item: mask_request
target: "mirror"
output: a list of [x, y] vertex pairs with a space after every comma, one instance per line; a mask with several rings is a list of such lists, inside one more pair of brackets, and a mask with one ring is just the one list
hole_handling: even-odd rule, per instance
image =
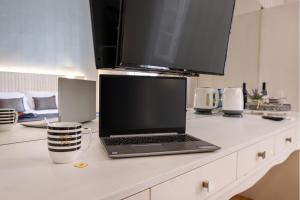
[[252, 7], [248, 5], [250, 1], [237, 1], [235, 15], [233, 21], [228, 49], [227, 59], [225, 67], [225, 76], [202, 75], [198, 78], [189, 78], [188, 85], [189, 85], [188, 92], [188, 107], [193, 107], [193, 97], [195, 88], [200, 87], [211, 87], [215, 88], [234, 87], [242, 87], [244, 81], [247, 85], [247, 89], [259, 88], [259, 76], [260, 36], [261, 15], [260, 4], [257, 2], [252, 6], [255, 11], [244, 10]]
[[[218, 76], [202, 75], [198, 78], [189, 78], [188, 82], [187, 103], [187, 107], [192, 107], [193, 103], [194, 89], [197, 87], [217, 87], [236, 86], [240, 87], [243, 82], [247, 83], [248, 88], [253, 88], [257, 87], [258, 79], [259, 36], [260, 19], [260, 11], [234, 16], [227, 61], [226, 66], [225, 76]], [[27, 141], [40, 139], [44, 139], [46, 136], [46, 130], [42, 134], [37, 130], [21, 133], [20, 132], [21, 127], [17, 127], [14, 132], [15, 134], [0, 134], [0, 145], [4, 144]], [[41, 76], [30, 76], [28, 81], [31, 85], [33, 79], [41, 80]], [[43, 76], [42, 79], [47, 79], [51, 78], [51, 82], [57, 79], [57, 75], [53, 78], [48, 76]], [[3, 72], [2, 72], [3, 76], [9, 76]], [[17, 89], [24, 91], [24, 88]], [[24, 79], [22, 74], [20, 79]], [[119, 71], [114, 73], [120, 73]], [[23, 84], [24, 87], [27, 84]], [[55, 84], [55, 90], [57, 87]], [[36, 88], [40, 90], [42, 88]]]
[[237, 0], [235, 15], [233, 21], [232, 29], [225, 72], [225, 76], [216, 76], [202, 75], [198, 78], [189, 79], [188, 106], [193, 107], [193, 95], [195, 87], [241, 87], [244, 81], [247, 85], [248, 92], [255, 88], [260, 90], [263, 82], [267, 82], [267, 90], [270, 97], [285, 98], [287, 103], [291, 104], [292, 111], [299, 111], [299, 15], [299, 5], [298, 1], [288, 1], [284, 2], [280, 5], [265, 5], [253, 0]]
[[[188, 78], [187, 107], [193, 107], [194, 91], [196, 87], [213, 87], [217, 88], [230, 87], [242, 87], [242, 83], [246, 81], [248, 89], [259, 88], [262, 81], [267, 81], [269, 92], [276, 96], [278, 92], [284, 91], [284, 95], [288, 97], [288, 101], [292, 104], [292, 109], [297, 111], [298, 107], [298, 50], [298, 3], [287, 6], [266, 9], [262, 11], [259, 3], [255, 0], [237, 0], [236, 11], [233, 21], [232, 30], [228, 52], [228, 56], [225, 71], [225, 76], [221, 76], [201, 75], [197, 78]], [[29, 133], [19, 132], [17, 134], [5, 135], [0, 132], [0, 145], [5, 144], [45, 138], [46, 131], [42, 134], [38, 134], [35, 130]], [[6, 74], [1, 76], [4, 72], [0, 72], [0, 80], [10, 84], [0, 84], [0, 90], [5, 91], [10, 91], [17, 86], [25, 86], [28, 84], [21, 84], [17, 81], [18, 85], [12, 84], [13, 81], [11, 76]], [[33, 77], [28, 75], [30, 87], [34, 86], [38, 87], [42, 84], [32, 84]], [[282, 31], [270, 39], [268, 38], [273, 35], [274, 31]], [[46, 79], [43, 75], [38, 75], [37, 80]], [[268, 73], [277, 70], [271, 77]], [[277, 54], [280, 55], [281, 62], [278, 62]], [[36, 88], [38, 90], [48, 90], [53, 88], [42, 89]], [[26, 90], [19, 87], [18, 90]], [[58, 78], [54, 77], [51, 81]], [[23, 76], [20, 80], [24, 80]], [[284, 67], [281, 66], [284, 62]], [[19, 130], [18, 127], [15, 131]]]

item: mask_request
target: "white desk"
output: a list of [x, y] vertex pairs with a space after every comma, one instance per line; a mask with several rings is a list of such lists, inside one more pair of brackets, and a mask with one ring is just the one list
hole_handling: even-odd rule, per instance
[[[259, 179], [273, 166], [283, 161], [294, 151], [299, 149], [298, 132], [298, 115], [295, 115], [295, 119], [278, 122], [264, 120], [257, 116], [246, 115], [242, 118], [225, 118], [221, 116], [203, 117], [191, 116], [187, 122], [187, 133], [220, 146], [222, 149], [213, 153], [192, 154], [112, 160], [108, 158], [103, 147], [99, 142], [98, 134], [94, 134], [94, 140], [89, 150], [81, 154], [79, 161], [83, 161], [89, 164], [88, 168], [81, 169], [75, 168], [72, 164], [58, 165], [52, 164], [48, 155], [46, 140], [0, 146], [0, 199], [21, 200], [54, 200], [107, 200], [122, 199], [133, 195], [129, 200], [148, 200], [183, 199], [227, 199], [251, 186]], [[206, 180], [215, 183], [215, 189], [210, 192], [205, 191], [201, 184]], [[258, 159], [256, 154], [263, 151], [267, 152], [265, 159]], [[287, 143], [284, 139], [292, 137], [292, 143]]]

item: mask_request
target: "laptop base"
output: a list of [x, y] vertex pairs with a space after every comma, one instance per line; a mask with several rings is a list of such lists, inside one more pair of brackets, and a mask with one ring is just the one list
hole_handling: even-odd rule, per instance
[[198, 139], [198, 141], [178, 142], [162, 143], [140, 144], [113, 145], [106, 145], [103, 138], [101, 138], [102, 143], [103, 143], [110, 158], [122, 158], [139, 157], [152, 156], [165, 155], [182, 154], [197, 153], [212, 152], [220, 149], [220, 147]]

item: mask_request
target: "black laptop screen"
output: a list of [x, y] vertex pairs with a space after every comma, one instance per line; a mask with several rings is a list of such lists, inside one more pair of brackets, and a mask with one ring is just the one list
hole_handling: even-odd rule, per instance
[[172, 132], [185, 132], [186, 122], [186, 78], [168, 77], [156, 77], [134, 76], [110, 75], [100, 75], [100, 103], [99, 107], [100, 113], [100, 119], [99, 123], [100, 137], [104, 137], [114, 135], [155, 133]]

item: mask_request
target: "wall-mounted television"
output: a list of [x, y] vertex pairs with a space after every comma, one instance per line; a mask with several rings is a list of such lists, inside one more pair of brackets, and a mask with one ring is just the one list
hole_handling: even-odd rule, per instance
[[118, 68], [122, 69], [145, 70], [170, 73], [177, 73], [190, 75], [205, 74], [210, 74], [223, 75], [224, 71], [232, 21], [235, 4], [235, 0], [90, 0], [95, 57], [97, 69], [113, 69]]

